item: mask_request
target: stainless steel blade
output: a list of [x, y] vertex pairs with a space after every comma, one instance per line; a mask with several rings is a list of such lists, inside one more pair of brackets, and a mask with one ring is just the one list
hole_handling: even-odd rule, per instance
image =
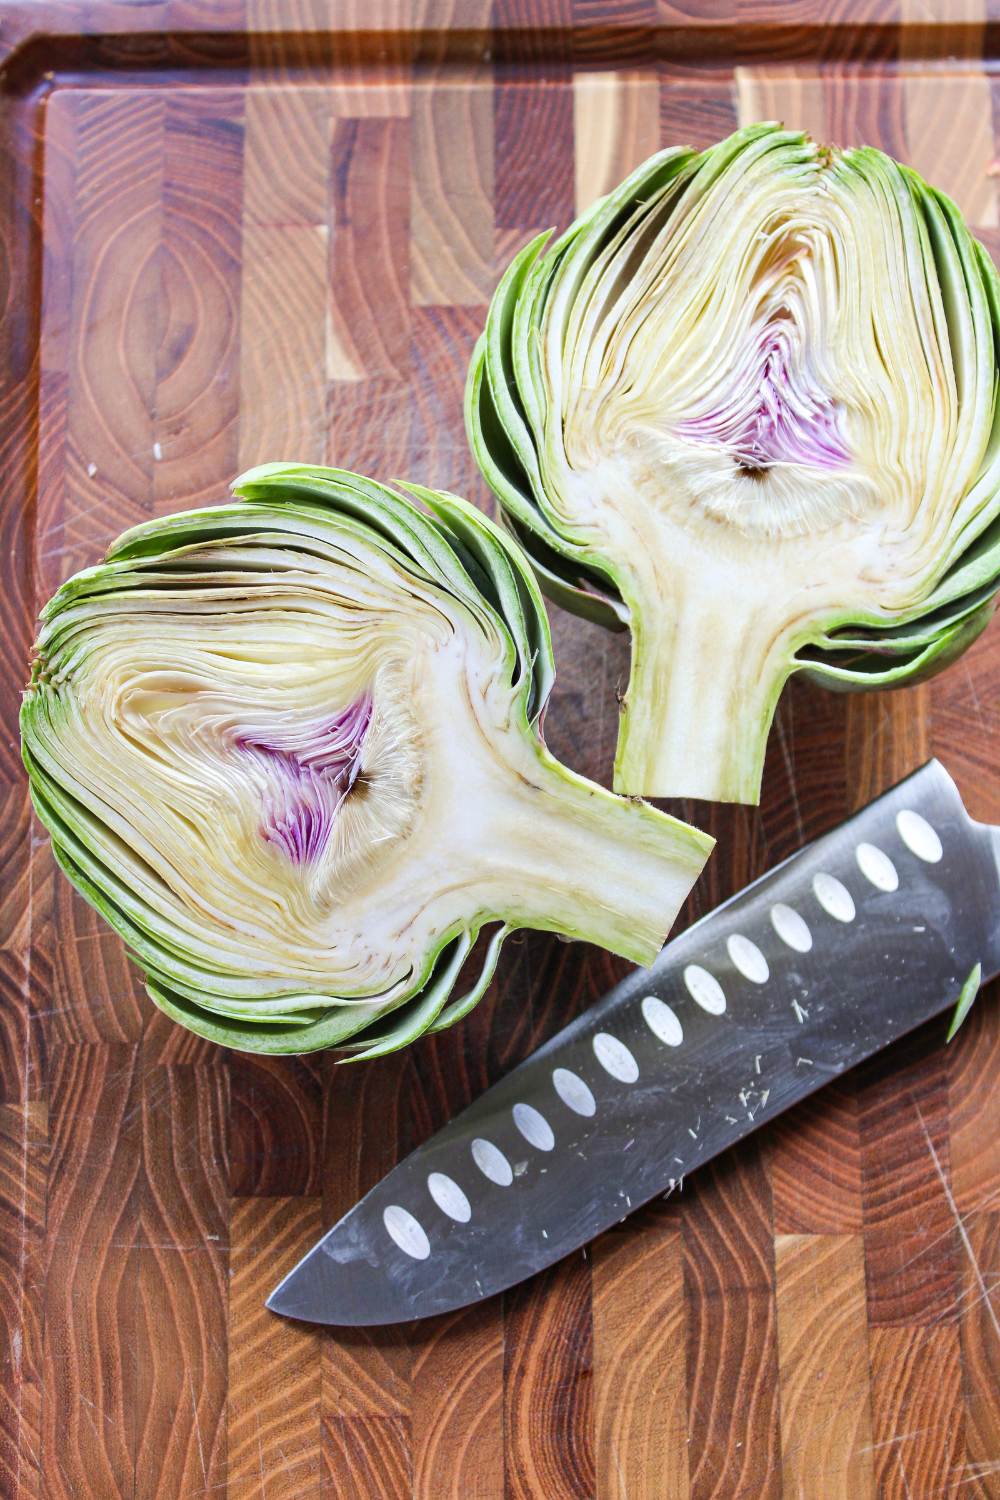
[[266, 1305], [287, 1316], [345, 1326], [404, 1321], [456, 1308], [509, 1287], [578, 1247], [789, 1106], [950, 1005], [976, 961], [986, 977], [1000, 970], [997, 831], [971, 821], [945, 769], [933, 761], [844, 824], [787, 860], [669, 943], [652, 968], [635, 972], [515, 1069], [387, 1175], [280, 1283]]

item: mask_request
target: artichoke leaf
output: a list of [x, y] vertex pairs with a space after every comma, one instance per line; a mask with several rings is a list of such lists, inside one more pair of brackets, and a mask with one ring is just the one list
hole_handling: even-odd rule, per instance
[[[111, 545], [106, 562], [68, 580], [44, 609], [21, 718], [23, 755], [35, 805], [63, 872], [121, 936], [160, 1009], [199, 1034], [237, 1048], [278, 1053], [334, 1046], [370, 1059], [461, 1018], [485, 992], [507, 933], [528, 926], [603, 944], [640, 963], [652, 961], [711, 848], [713, 840], [648, 806], [616, 796], [559, 764], [546, 749], [538, 728], [554, 676], [548, 621], [533, 572], [511, 535], [458, 497], [410, 485], [408, 495], [345, 471], [279, 463], [258, 468], [236, 482], [237, 501], [144, 522]], [[460, 972], [473, 950], [482, 954], [475, 978], [456, 996]]]
[[953, 661], [989, 621], [1000, 575], [1000, 278], [949, 197], [872, 147], [830, 150], [797, 131], [766, 123], [747, 127], [703, 152], [682, 148], [654, 156], [554, 240], [532, 240], [503, 275], [469, 373], [465, 418], [476, 460], [550, 597], [571, 611], [632, 632], [632, 671], [622, 707], [614, 786], [622, 792], [756, 802], [771, 719], [786, 678], [799, 670], [835, 689], [869, 689], [918, 681]]

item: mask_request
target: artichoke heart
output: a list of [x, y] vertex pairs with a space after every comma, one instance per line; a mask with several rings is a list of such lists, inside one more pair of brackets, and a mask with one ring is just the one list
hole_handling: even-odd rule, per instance
[[708, 150], [668, 149], [654, 156], [550, 245], [545, 234], [522, 249], [501, 279], [469, 371], [465, 421], [478, 462], [550, 596], [568, 609], [631, 632], [632, 668], [622, 710], [614, 786], [621, 792], [757, 802], [768, 731], [783, 684], [795, 670], [846, 691], [912, 683], [951, 662], [989, 621], [1000, 581], [1000, 416], [997, 399], [1000, 285], [994, 265], [947, 197], [874, 148], [834, 150], [772, 123], [745, 128]]
[[619, 798], [559, 765], [544, 747], [538, 725], [554, 677], [548, 623], [532, 572], [511, 539], [464, 500], [411, 487], [427, 510], [391, 489], [343, 471], [270, 464], [236, 482], [237, 502], [149, 521], [120, 537], [102, 564], [70, 578], [44, 609], [32, 679], [22, 708], [22, 746], [34, 802], [62, 870], [125, 940], [157, 1005], [192, 1031], [245, 1051], [300, 1052], [331, 1045], [373, 1057], [459, 1019], [485, 993], [506, 933], [533, 926], [600, 943], [638, 962], [651, 962], [713, 845], [711, 839], [644, 804]]

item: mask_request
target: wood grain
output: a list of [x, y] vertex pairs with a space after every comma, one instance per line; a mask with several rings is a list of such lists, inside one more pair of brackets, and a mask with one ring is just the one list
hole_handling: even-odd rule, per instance
[[44, 1226], [48, 1147], [45, 1111], [39, 1104], [0, 1105], [0, 1306], [4, 1310], [7, 1338], [0, 1369], [0, 1490], [10, 1495], [37, 1495], [41, 1481], [41, 1402], [43, 1386], [43, 1307], [40, 1294], [44, 1281]]
[[764, 1160], [758, 1143], [751, 1139], [684, 1185], [690, 1197], [684, 1219], [687, 1334], [690, 1500], [728, 1500], [728, 1496], [753, 1494], [764, 1500], [778, 1500], [781, 1494], [778, 1363], [772, 1208]]
[[427, 484], [431, 475], [436, 475], [435, 484], [473, 497], [486, 495], [465, 437], [462, 414], [466, 370], [476, 338], [484, 323], [486, 307], [423, 306], [412, 308], [412, 379], [409, 391], [412, 421], [409, 443], [409, 475]]
[[326, 302], [329, 231], [325, 221], [311, 225], [244, 226], [242, 249], [243, 265], [241, 323], [241, 415], [238, 465], [242, 470], [275, 454], [298, 455], [302, 462], [323, 462], [326, 401], [313, 372], [328, 369]]
[[564, 168], [574, 154], [574, 86], [562, 78], [538, 80], [514, 78], [494, 89], [495, 174], [494, 221], [497, 231], [522, 231], [522, 243], [530, 237], [528, 231], [568, 224], [574, 215], [574, 181]]
[[417, 1500], [504, 1500], [504, 1329], [489, 1305], [470, 1308], [435, 1321], [415, 1340], [411, 1404], [411, 1433], [414, 1464], [412, 1491]]
[[776, 1274], [784, 1495], [789, 1496], [819, 1494], [826, 1500], [847, 1500], [872, 1491], [872, 1477], [868, 1342], [865, 1333], [865, 1282], [863, 1245], [859, 1236], [805, 1235], [782, 1236], [776, 1240]]
[[229, 484], [238, 462], [240, 321], [237, 291], [240, 279], [244, 98], [240, 92], [222, 89], [208, 93], [181, 91], [169, 98], [165, 111], [163, 217], [159, 248], [161, 323], [156, 369], [153, 500], [157, 508], [182, 508], [210, 502]]
[[411, 1493], [413, 1480], [410, 1465], [410, 1429], [406, 1420], [367, 1414], [360, 1416], [343, 1416], [323, 1406], [323, 1462], [321, 1494], [344, 1495], [406, 1496]]
[[863, 1196], [870, 1322], [877, 1325], [920, 1326], [954, 1316], [957, 1295], [955, 1225], [949, 1180], [946, 1082], [939, 1038], [929, 1028], [898, 1045], [892, 1059], [877, 1058], [862, 1068]]
[[231, 1059], [228, 1069], [231, 1103], [229, 1113], [229, 1184], [235, 1197], [317, 1195], [321, 1190], [322, 1177], [319, 1156], [323, 1102], [322, 1065], [312, 1056], [287, 1061], [239, 1054]]
[[[326, 420], [325, 375], [335, 358], [327, 313], [330, 187], [330, 117], [327, 102], [313, 89], [291, 89], [282, 111], [288, 126], [284, 135], [275, 128], [275, 104], [250, 92], [244, 151], [244, 213], [242, 230], [240, 412], [238, 466], [242, 469], [281, 453], [311, 462], [323, 462]], [[294, 157], [292, 172], [285, 174], [286, 156]], [[286, 151], [276, 151], [275, 141], [289, 141]]]
[[995, 1492], [1000, 1450], [1000, 1411], [994, 1395], [1000, 1386], [1000, 1317], [997, 1310], [997, 1255], [1000, 1248], [1000, 1213], [991, 1212], [969, 1223], [962, 1261], [962, 1303], [960, 1339], [964, 1396], [964, 1424], [965, 1452], [960, 1479], [977, 1500], [985, 1500]]
[[659, 90], [656, 78], [644, 72], [615, 71], [581, 73], [574, 82], [575, 177], [574, 190], [576, 212], [581, 212], [597, 198], [607, 193], [659, 146]]
[[964, 1450], [960, 1349], [957, 1329], [948, 1326], [932, 1328], [880, 1328], [870, 1331], [873, 1448], [877, 1493], [889, 1500], [907, 1500], [917, 1486], [920, 1494], [963, 1497], [979, 1477], [972, 1465], [967, 1470], [962, 1461]]
[[595, 1435], [597, 1460], [596, 1493], [600, 1500], [689, 1500], [687, 1441], [687, 1334], [684, 1286], [684, 1247], [676, 1205], [658, 1203], [600, 1237], [592, 1251]]
[[952, 1187], [959, 1212], [974, 1214], [1000, 1203], [1000, 1093], [994, 1085], [1000, 1073], [1000, 1028], [996, 1004], [997, 986], [987, 986], [949, 1051], [949, 1138]]
[[230, 1224], [230, 1262], [227, 1435], [228, 1439], [227, 1494], [245, 1500], [264, 1495], [282, 1500], [312, 1500], [321, 1493], [321, 1350], [319, 1333], [272, 1318], [263, 1305], [271, 1286], [272, 1257], [293, 1262], [306, 1252], [321, 1232], [319, 1199], [271, 1197], [233, 1200]]
[[[0, 33], [0, 559], [0, 717], [0, 1494], [13, 1500], [898, 1500], [996, 1500], [1000, 1487], [1000, 1009], [989, 985], [950, 1049], [932, 1027], [813, 1100], [581, 1253], [500, 1299], [426, 1324], [367, 1331], [308, 1328], [271, 1319], [262, 1299], [313, 1240], [407, 1152], [619, 978], [626, 966], [605, 953], [527, 933], [508, 943], [490, 996], [462, 1026], [372, 1066], [224, 1055], [154, 1013], [117, 941], [57, 874], [30, 811], [17, 756], [16, 710], [38, 608], [66, 575], [95, 560], [118, 530], [158, 511], [219, 500], [240, 467], [273, 458], [312, 459], [439, 484], [490, 505], [462, 433], [464, 371], [497, 278], [515, 250], [547, 226], [558, 229], [658, 145], [706, 145], [747, 119], [774, 115], [841, 143], [869, 141], [908, 160], [953, 193], [998, 261], [996, 5], [971, 0], [343, 0], [158, 0], [146, 5], [14, 0]], [[994, 626], [945, 676], [915, 690], [849, 700], [797, 682], [782, 695], [758, 809], [667, 804], [718, 835], [718, 851], [684, 912], [688, 922], [935, 753], [946, 761], [974, 815], [1000, 823], [1000, 631]], [[553, 610], [559, 678], [545, 725], [554, 754], [608, 784], [629, 643]]]
[[830, 1085], [778, 1120], [769, 1132], [770, 1164], [775, 1232], [782, 1235], [837, 1235], [860, 1233], [863, 1227], [862, 1166], [859, 1109], [855, 1080], [846, 1078]]
[[157, 264], [162, 224], [165, 98], [157, 95], [94, 91], [74, 97], [69, 104], [77, 113], [76, 200], [72, 254], [73, 296], [68, 399], [67, 490], [63, 563], [67, 573], [92, 560], [94, 542], [149, 514], [154, 467], [156, 364], [162, 308]]
[[327, 370], [330, 379], [363, 380], [385, 375], [405, 379], [409, 371], [410, 327], [407, 189], [409, 182], [409, 126], [407, 120], [344, 120], [333, 123], [331, 150], [332, 223], [330, 281], [337, 294], [329, 299], [331, 328]]
[[474, 84], [441, 83], [419, 91], [413, 101], [413, 173], [411, 191], [410, 300], [414, 306], [476, 307], [487, 300], [493, 284], [493, 112], [491, 95]]
[[507, 1494], [514, 1500], [531, 1500], [539, 1494], [550, 1500], [578, 1500], [595, 1492], [592, 1396], [593, 1341], [589, 1260], [583, 1255], [570, 1258], [505, 1295], [504, 1348], [504, 1436]]
[[94, 1494], [121, 1495], [130, 1486], [135, 1464], [135, 1394], [140, 1352], [138, 1338], [139, 1254], [136, 1248], [141, 1190], [141, 1082], [136, 1048], [124, 1044], [80, 1043], [53, 1046], [50, 1078], [50, 1149], [47, 1189], [41, 1466], [46, 1494], [71, 1500], [85, 1484]]
[[136, 1349], [158, 1349], [157, 1359], [136, 1357], [136, 1386], [130, 1401], [135, 1412], [136, 1496], [148, 1500], [170, 1500], [174, 1494], [209, 1492], [225, 1483], [227, 1471], [227, 1371], [222, 1359], [228, 1344], [229, 1282], [229, 1195], [224, 1123], [228, 1104], [228, 1072], [222, 1060], [200, 1065], [155, 1065], [144, 1069], [142, 1081], [142, 1193], [136, 1249]]

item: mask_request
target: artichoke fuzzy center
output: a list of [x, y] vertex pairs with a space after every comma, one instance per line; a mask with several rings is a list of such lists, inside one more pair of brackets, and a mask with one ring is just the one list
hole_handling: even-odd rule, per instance
[[[918, 250], [909, 222], [885, 212], [877, 188], [853, 157], [829, 161], [793, 145], [731, 165], [702, 186], [700, 173], [636, 214], [630, 231], [596, 254], [583, 290], [569, 309], [564, 342], [556, 343], [554, 326], [545, 348], [560, 392], [562, 446], [547, 446], [544, 456], [555, 518], [598, 551], [603, 545], [606, 498], [622, 480], [644, 492], [650, 512], [714, 534], [720, 522], [745, 541], [824, 536], [844, 528], [901, 538], [921, 512], [929, 518], [943, 479], [939, 457], [958, 420], [955, 387], [938, 374], [950, 330], [924, 280], [909, 276]], [[871, 264], [890, 267], [876, 279]]]
[[366, 692], [339, 714], [298, 727], [276, 725], [266, 739], [252, 734], [237, 736], [237, 751], [254, 758], [264, 771], [267, 783], [260, 832], [262, 838], [285, 854], [295, 865], [317, 859], [325, 852], [338, 812], [357, 781], [373, 714], [372, 693]]
[[840, 431], [837, 404], [811, 383], [795, 354], [793, 328], [787, 317], [766, 328], [747, 357], [747, 379], [735, 382], [720, 405], [678, 424], [676, 435], [693, 443], [709, 445], [727, 450], [741, 469], [755, 476], [781, 462], [835, 469], [849, 464], [851, 455]]

